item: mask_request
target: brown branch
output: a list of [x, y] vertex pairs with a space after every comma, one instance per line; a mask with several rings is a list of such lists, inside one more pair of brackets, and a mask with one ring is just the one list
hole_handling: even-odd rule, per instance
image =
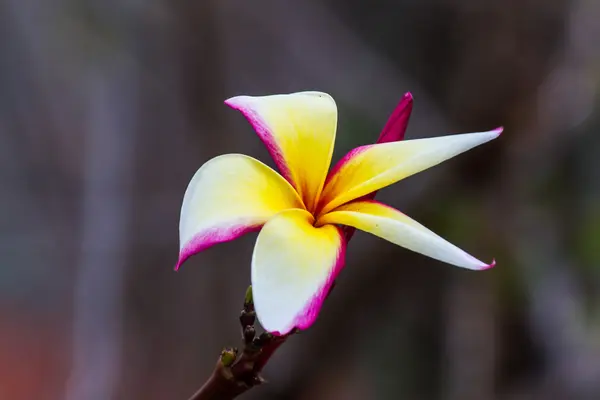
[[222, 351], [212, 374], [205, 383], [189, 400], [226, 400], [233, 399], [252, 388], [265, 382], [260, 373], [271, 357], [275, 352], [295, 331], [288, 335], [276, 336], [266, 332], [256, 336], [254, 324], [256, 319], [256, 315], [253, 303], [251, 286], [246, 293], [243, 309], [240, 316], [241, 329], [244, 346], [241, 355], [236, 348], [227, 348]]

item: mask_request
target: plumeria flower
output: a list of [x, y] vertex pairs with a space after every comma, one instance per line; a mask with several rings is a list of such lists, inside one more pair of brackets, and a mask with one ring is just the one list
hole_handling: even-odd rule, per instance
[[412, 96], [406, 94], [384, 129], [377, 144], [362, 146], [350, 151], [329, 171], [334, 146], [337, 122], [337, 106], [330, 95], [319, 92], [303, 92], [290, 94], [257, 97], [240, 96], [225, 100], [227, 105], [240, 111], [252, 125], [272, 156], [280, 173], [252, 157], [240, 154], [221, 155], [206, 162], [194, 175], [185, 193], [180, 218], [180, 253], [176, 269], [191, 256], [215, 244], [230, 241], [248, 232], [260, 230], [252, 255], [251, 275], [254, 303], [258, 318], [265, 330], [282, 336], [295, 328], [305, 329], [313, 324], [334, 281], [344, 264], [347, 237], [351, 232], [342, 230], [342, 226], [363, 230], [411, 250], [453, 265], [473, 270], [483, 270], [493, 266], [477, 259], [442, 238], [396, 209], [373, 200], [376, 191], [428, 168], [499, 136], [503, 128], [490, 131], [402, 141], [412, 106]]

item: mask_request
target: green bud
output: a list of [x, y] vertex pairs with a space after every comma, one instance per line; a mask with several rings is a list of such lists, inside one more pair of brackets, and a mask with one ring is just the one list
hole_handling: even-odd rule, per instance
[[220, 356], [221, 362], [225, 367], [230, 367], [234, 363], [237, 358], [237, 349], [235, 348], [224, 348], [222, 351]]
[[253, 300], [252, 286], [250, 285], [247, 289], [245, 295], [244, 304], [244, 308], [247, 310], [252, 310], [254, 309]]

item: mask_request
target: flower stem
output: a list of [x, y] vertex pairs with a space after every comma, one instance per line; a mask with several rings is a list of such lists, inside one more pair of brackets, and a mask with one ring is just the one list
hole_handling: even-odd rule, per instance
[[235, 348], [227, 348], [223, 350], [210, 377], [204, 384], [189, 400], [230, 400], [265, 382], [260, 373], [277, 349], [295, 332], [282, 336], [276, 336], [265, 332], [256, 337], [254, 325], [256, 316], [252, 299], [251, 287], [249, 287], [244, 300], [244, 307], [241, 313], [240, 318], [243, 346], [241, 353]]

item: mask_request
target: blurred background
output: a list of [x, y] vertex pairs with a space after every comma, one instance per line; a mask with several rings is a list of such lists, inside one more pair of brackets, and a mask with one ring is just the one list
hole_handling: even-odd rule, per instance
[[378, 196], [484, 261], [496, 258], [498, 267], [482, 274], [451, 267], [359, 232], [349, 246], [348, 263], [314, 327], [284, 345], [263, 372], [270, 383], [247, 393], [245, 399], [432, 399], [455, 400], [600, 399], [600, 183], [600, 2], [593, 0], [324, 0], [320, 1], [232, 0], [0, 0], [0, 400], [186, 399], [206, 380], [223, 346], [240, 344], [237, 318], [250, 277], [250, 258], [256, 234], [212, 248], [190, 260], [178, 274], [172, 270], [178, 254], [178, 219], [182, 197], [191, 176], [209, 158], [224, 153], [243, 152], [272, 164], [268, 154], [243, 117], [223, 104], [227, 97], [318, 90], [329, 92], [337, 101], [340, 117], [335, 160], [353, 147], [373, 142], [402, 95], [411, 90], [416, 102], [407, 139], [506, 127], [502, 138], [382, 191]]

